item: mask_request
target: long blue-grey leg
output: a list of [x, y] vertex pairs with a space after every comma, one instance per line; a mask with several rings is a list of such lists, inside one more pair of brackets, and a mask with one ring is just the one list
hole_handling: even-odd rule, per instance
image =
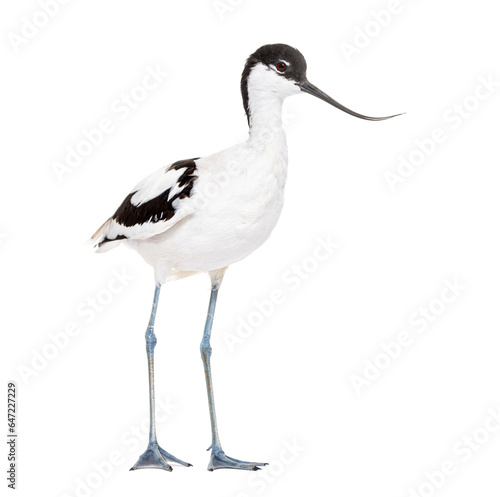
[[149, 384], [150, 422], [149, 442], [147, 449], [139, 458], [137, 462], [130, 470], [149, 468], [156, 468], [171, 471], [173, 470], [168, 461], [177, 463], [186, 466], [192, 465], [179, 459], [165, 451], [158, 445], [156, 433], [155, 408], [154, 368], [154, 351], [157, 341], [154, 331], [154, 326], [161, 285], [158, 283], [155, 288], [155, 292], [151, 314], [145, 336], [146, 340], [146, 347], [148, 362]]
[[216, 283], [212, 280], [212, 286], [208, 310], [203, 337], [200, 346], [200, 350], [204, 367], [210, 415], [212, 436], [212, 442], [209, 449], [212, 449], [211, 455], [208, 467], [209, 471], [225, 468], [248, 470], [258, 470], [260, 465], [261, 467], [268, 463], [262, 463], [243, 461], [227, 456], [222, 449], [218, 432], [215, 409], [213, 383], [212, 378], [210, 361], [212, 350], [210, 343], [211, 332], [220, 282]]

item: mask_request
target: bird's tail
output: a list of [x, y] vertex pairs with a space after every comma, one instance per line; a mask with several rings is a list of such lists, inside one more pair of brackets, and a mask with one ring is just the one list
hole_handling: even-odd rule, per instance
[[93, 234], [89, 241], [89, 243], [93, 245], [97, 253], [105, 252], [113, 248], [119, 244], [121, 240], [108, 240], [107, 236], [112, 219], [110, 218]]

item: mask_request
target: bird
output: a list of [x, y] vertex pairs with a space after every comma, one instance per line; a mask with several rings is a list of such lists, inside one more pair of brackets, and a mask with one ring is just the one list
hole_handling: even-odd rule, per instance
[[306, 60], [300, 51], [286, 44], [265, 44], [248, 57], [242, 73], [240, 87], [249, 130], [248, 140], [209, 156], [180, 160], [158, 170], [141, 180], [125, 198], [114, 214], [90, 238], [97, 252], [104, 252], [122, 244], [138, 252], [147, 263], [153, 267], [155, 284], [152, 308], [145, 335], [148, 365], [150, 426], [148, 446], [131, 470], [154, 468], [172, 471], [171, 462], [187, 467], [192, 465], [166, 452], [157, 442], [155, 417], [154, 351], [157, 342], [154, 327], [161, 286], [168, 282], [199, 273], [206, 273], [210, 277], [211, 287], [208, 310], [200, 348], [206, 383], [212, 436], [208, 471], [222, 469], [259, 470], [267, 463], [238, 460], [225, 454], [222, 448], [217, 425], [211, 364], [211, 349], [210, 341], [218, 293], [227, 267], [248, 256], [266, 241], [276, 224], [282, 210], [287, 172], [287, 144], [282, 122], [282, 108], [285, 98], [296, 94], [307, 93], [357, 118], [373, 121], [390, 119], [400, 114], [383, 117], [369, 117], [353, 111], [339, 103], [308, 81]]

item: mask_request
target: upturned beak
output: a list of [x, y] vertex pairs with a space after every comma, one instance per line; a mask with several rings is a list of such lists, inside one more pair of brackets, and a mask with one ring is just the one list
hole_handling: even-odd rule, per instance
[[349, 109], [338, 102], [322, 91], [314, 85], [307, 81], [299, 83], [297, 84], [301, 90], [314, 96], [322, 100], [347, 113], [358, 118], [373, 121], [379, 121], [389, 119], [403, 114], [398, 114], [385, 117], [371, 117], [363, 115]]

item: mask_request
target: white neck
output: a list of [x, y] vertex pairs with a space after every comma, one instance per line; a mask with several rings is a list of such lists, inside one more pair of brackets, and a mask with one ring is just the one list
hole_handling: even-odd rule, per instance
[[249, 93], [249, 108], [250, 112], [249, 127], [249, 143], [260, 148], [274, 147], [285, 141], [285, 135], [282, 122], [282, 114], [283, 98], [268, 93], [260, 92]]
[[279, 86], [280, 80], [267, 68], [259, 64], [251, 70], [247, 83], [249, 119], [249, 144], [259, 148], [265, 149], [269, 147], [278, 148], [285, 145], [285, 136], [282, 124], [282, 108], [284, 99], [286, 95]]
[[253, 157], [253, 167], [260, 163], [261, 170], [272, 171], [282, 189], [286, 183], [288, 157], [285, 131], [282, 124], [282, 110], [283, 98], [278, 98], [274, 95], [263, 93], [254, 93], [249, 94], [249, 105], [250, 115], [249, 124], [250, 128], [249, 133], [249, 137], [246, 143], [249, 147], [250, 153], [249, 157]]

